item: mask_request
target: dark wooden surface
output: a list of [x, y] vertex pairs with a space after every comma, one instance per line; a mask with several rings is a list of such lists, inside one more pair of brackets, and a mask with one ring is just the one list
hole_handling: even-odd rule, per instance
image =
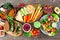
[[[13, 5], [14, 5], [15, 8], [19, 3], [32, 4], [39, 3], [43, 5], [50, 4], [54, 6], [59, 6], [60, 8], [60, 0], [52, 0], [54, 1], [50, 0], [0, 0], [0, 6], [5, 3], [8, 2], [9, 2]], [[24, 36], [16, 37], [11, 36], [7, 34], [6, 33], [5, 37], [0, 38], [0, 40], [60, 40], [60, 29], [56, 36], [52, 37], [47, 36], [42, 33], [39, 35], [41, 36], [29, 38]], [[59, 24], [58, 26], [60, 26], [60, 21]]]

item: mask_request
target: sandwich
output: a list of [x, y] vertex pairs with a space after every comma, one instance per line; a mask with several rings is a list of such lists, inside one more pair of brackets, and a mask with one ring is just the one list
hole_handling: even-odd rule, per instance
[[[22, 24], [18, 23], [20, 22], [14, 21], [13, 20], [14, 26], [11, 27], [9, 23], [7, 22], [9, 21], [5, 21], [4, 28], [4, 29], [6, 33], [16, 37], [22, 35], [23, 31], [22, 30]], [[13, 31], [10, 30], [13, 29]]]
[[[0, 8], [0, 10], [1, 11], [5, 13], [5, 14], [10, 16], [13, 17], [15, 16], [16, 12], [14, 8], [11, 4], [12, 3], [7, 3], [3, 4]], [[0, 12], [0, 17], [4, 20], [7, 20], [6, 16], [2, 13]]]

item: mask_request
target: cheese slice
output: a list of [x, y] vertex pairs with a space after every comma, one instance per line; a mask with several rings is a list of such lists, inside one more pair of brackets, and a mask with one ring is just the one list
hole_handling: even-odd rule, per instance
[[19, 10], [15, 18], [15, 19], [19, 21], [23, 21], [22, 15], [23, 17], [23, 15]]

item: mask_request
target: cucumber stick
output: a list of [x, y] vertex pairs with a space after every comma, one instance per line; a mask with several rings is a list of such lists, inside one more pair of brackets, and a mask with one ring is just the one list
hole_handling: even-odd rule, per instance
[[25, 7], [21, 9], [21, 12], [25, 15], [27, 15], [26, 8]]

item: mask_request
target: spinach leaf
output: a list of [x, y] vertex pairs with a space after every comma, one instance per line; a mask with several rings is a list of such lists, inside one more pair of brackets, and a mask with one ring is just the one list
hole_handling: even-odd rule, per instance
[[29, 37], [31, 37], [31, 33], [29, 32], [24, 32], [24, 34], [22, 35]]

